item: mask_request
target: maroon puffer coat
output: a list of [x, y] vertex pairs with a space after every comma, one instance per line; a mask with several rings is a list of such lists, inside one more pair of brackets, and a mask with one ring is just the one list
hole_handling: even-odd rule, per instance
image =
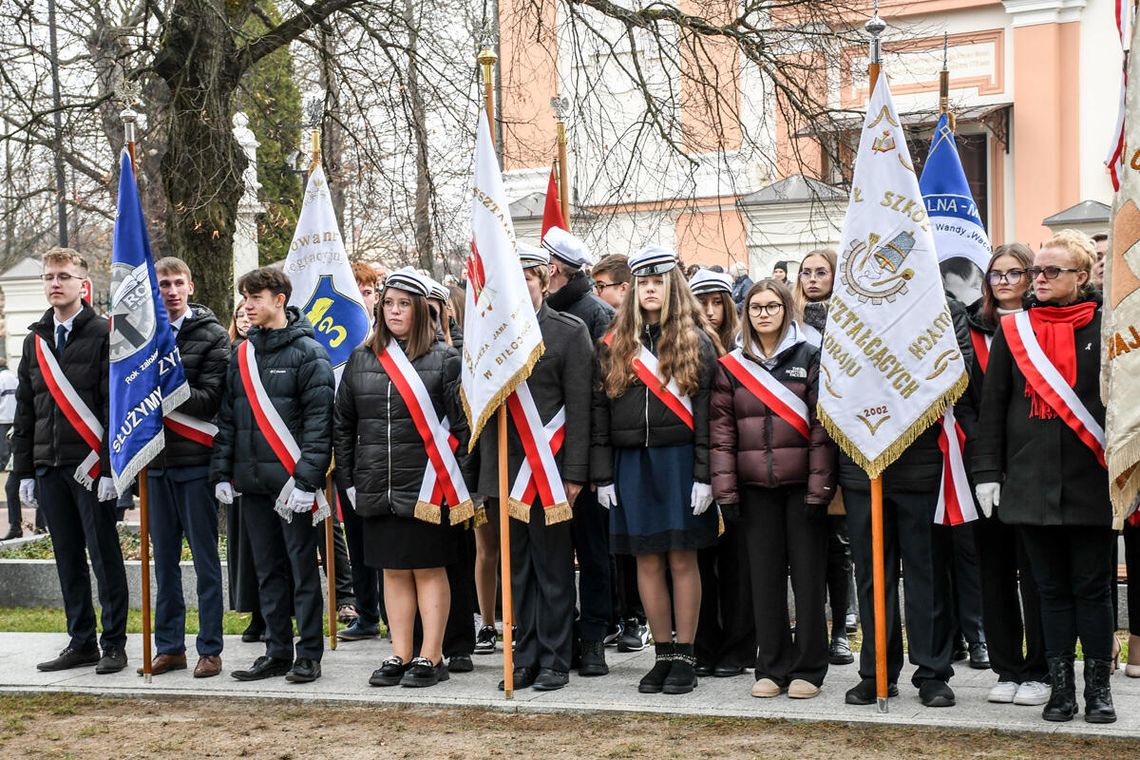
[[[710, 401], [710, 422], [711, 476], [714, 498], [722, 505], [739, 503], [740, 486], [774, 487], [807, 483], [806, 503], [814, 505], [828, 505], [835, 494], [837, 474], [837, 448], [815, 416], [820, 349], [805, 342], [798, 342], [779, 354], [769, 372], [806, 403], [809, 410], [810, 440], [806, 439], [791, 425], [783, 420], [719, 363]], [[740, 359], [743, 364], [756, 361], [744, 353]]]

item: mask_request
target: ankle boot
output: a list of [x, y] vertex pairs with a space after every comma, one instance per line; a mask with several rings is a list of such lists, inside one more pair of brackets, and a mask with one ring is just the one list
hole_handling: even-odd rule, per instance
[[1112, 671], [1112, 661], [1106, 661], [1086, 659], [1084, 666], [1084, 677], [1085, 721], [1091, 723], [1113, 723], [1117, 720], [1110, 689], [1110, 678]]
[[1050, 698], [1043, 710], [1042, 717], [1047, 721], [1062, 722], [1072, 720], [1077, 711], [1075, 692], [1074, 654], [1069, 653], [1062, 656], [1048, 658], [1049, 669], [1052, 689]]
[[671, 670], [675, 651], [675, 644], [670, 643], [655, 643], [656, 660], [652, 669], [640, 680], [638, 689], [640, 693], [661, 693], [664, 687], [665, 681]]
[[693, 643], [683, 644], [677, 643], [675, 649], [672, 664], [663, 685], [663, 692], [667, 694], [682, 694], [691, 692], [697, 686], [698, 680], [695, 670], [696, 660]]

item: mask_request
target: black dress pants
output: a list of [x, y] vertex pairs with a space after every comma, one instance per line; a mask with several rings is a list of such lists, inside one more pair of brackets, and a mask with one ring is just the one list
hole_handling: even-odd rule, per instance
[[756, 654], [755, 620], [752, 611], [752, 595], [749, 572], [746, 536], [740, 522], [726, 523], [724, 534], [718, 538], [716, 545], [698, 550], [698, 561], [702, 592], [698, 625], [694, 645], [695, 656], [700, 664], [750, 668], [754, 666]]
[[[337, 607], [346, 606], [356, 606], [353, 581], [352, 566], [349, 555], [344, 530], [334, 504], [329, 506], [332, 508], [333, 522], [334, 582], [334, 587]], [[321, 539], [318, 545], [318, 549], [321, 566], [327, 572], [326, 545], [324, 539], [324, 527], [321, 525]]]
[[65, 609], [70, 646], [77, 649], [89, 649], [96, 645], [96, 622], [92, 599], [88, 557], [97, 582], [101, 612], [102, 634], [99, 640], [103, 650], [125, 647], [127, 615], [129, 599], [124, 563], [116, 527], [115, 499], [99, 502], [94, 491], [83, 488], [73, 477], [75, 467], [41, 467], [36, 470], [37, 494], [40, 511], [44, 514], [51, 538]]
[[1032, 681], [1045, 682], [1048, 673], [1042, 624], [1039, 593], [1022, 540], [1015, 528], [1001, 521], [998, 513], [990, 518], [982, 517], [972, 523], [977, 549], [983, 611], [982, 617], [992, 668], [1000, 682], [1024, 683]]
[[475, 644], [474, 616], [476, 607], [474, 563], [476, 550], [474, 530], [458, 526], [453, 529], [460, 531], [459, 550], [456, 561], [447, 566], [446, 570], [450, 587], [450, 610], [443, 641], [442, 654], [448, 658], [461, 655], [471, 656], [474, 652]]
[[[338, 487], [337, 491], [340, 504], [347, 550], [351, 571], [351, 583], [355, 597], [355, 604], [361, 623], [374, 627], [382, 619], [387, 623], [383, 605], [383, 572], [365, 563], [363, 529], [362, 520], [349, 501], [346, 491]], [[338, 558], [337, 576], [341, 575]]]
[[827, 591], [830, 610], [832, 635], [846, 637], [846, 615], [855, 610], [854, 604], [855, 599], [852, 564], [845, 514], [827, 515], [829, 530], [827, 568]]
[[[806, 487], [800, 485], [775, 488], [744, 487], [741, 492], [741, 529], [747, 548], [757, 649], [755, 679], [770, 678], [782, 687], [799, 678], [820, 687], [828, 670], [828, 635], [826, 619], [826, 569], [828, 525], [824, 508], [809, 510], [805, 503]], [[789, 570], [795, 606], [795, 632], [793, 637], [787, 602], [787, 589]]]
[[[944, 543], [935, 538], [933, 519], [938, 494], [936, 490], [925, 492], [892, 491], [885, 488], [883, 509], [888, 682], [896, 683], [903, 665], [903, 646], [898, 593], [901, 566], [904, 585], [908, 650], [910, 662], [917, 666], [911, 682], [917, 687], [930, 678], [947, 681], [954, 675], [951, 663], [953, 621], [949, 604], [948, 556]], [[862, 679], [874, 679], [876, 672], [875, 633], [870, 492], [844, 487], [844, 493], [849, 537], [856, 576], [863, 639], [859, 662], [859, 674]]]
[[273, 495], [244, 493], [241, 514], [244, 528], [248, 533], [258, 579], [259, 600], [266, 625], [266, 654], [272, 657], [292, 660], [294, 655], [293, 632], [290, 611], [295, 610], [300, 637], [296, 647], [296, 656], [320, 661], [323, 651], [323, 594], [317, 552], [324, 536], [323, 525], [313, 526], [310, 514], [295, 514], [288, 523], [275, 512]]
[[584, 641], [601, 642], [605, 637], [613, 612], [608, 531], [609, 520], [608, 511], [599, 505], [594, 491], [584, 486], [575, 501], [571, 526], [575, 554], [579, 570], [579, 612], [576, 624], [577, 638]]
[[1125, 559], [1127, 570], [1127, 593], [1126, 600], [1130, 634], [1134, 636], [1140, 636], [1140, 527], [1134, 526], [1127, 521], [1123, 530], [1123, 535], [1125, 546]]
[[1111, 596], [1114, 582], [1113, 547], [1116, 534], [1109, 526], [1041, 526], [1019, 525], [1018, 530], [1022, 538], [1040, 594], [1046, 655], [1052, 657], [1073, 653], [1079, 637], [1086, 659], [1107, 661], [1112, 658], [1113, 618]]
[[951, 610], [955, 625], [955, 636], [960, 635], [970, 645], [987, 642], [983, 626], [983, 615], [980, 574], [973, 528], [969, 524], [953, 525], [935, 525], [935, 532], [946, 544], [945, 551], [951, 559], [948, 565], [951, 588]]

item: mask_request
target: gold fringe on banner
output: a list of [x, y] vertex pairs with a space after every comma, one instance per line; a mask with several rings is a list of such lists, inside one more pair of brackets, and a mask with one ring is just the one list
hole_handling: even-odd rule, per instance
[[723, 515], [718, 506], [717, 513], [718, 526], [717, 533], [717, 537], [720, 538], [724, 534], [726, 529], [724, 520]]
[[473, 451], [480, 434], [489, 419], [505, 401], [508, 396], [530, 375], [534, 366], [541, 357], [545, 350], [545, 344], [540, 341], [528, 358], [526, 364], [515, 373], [507, 382], [493, 397], [477, 420], [472, 420], [472, 411], [464, 390], [461, 385], [460, 395], [464, 410], [468, 420], [471, 433], [468, 451]]
[[449, 509], [449, 521], [452, 526], [456, 525], [466, 520], [473, 518], [475, 514], [474, 505], [472, 499], [468, 499]]
[[563, 502], [544, 509], [544, 519], [546, 525], [552, 525], [571, 520], [573, 515], [572, 509], [569, 503]]
[[1129, 516], [1132, 505], [1140, 491], [1140, 451], [1140, 436], [1135, 436], [1105, 452], [1109, 475], [1110, 494], [1113, 510], [1113, 528], [1118, 531], [1123, 529], [1124, 523]]
[[481, 527], [489, 522], [489, 520], [485, 504], [480, 503], [474, 510], [474, 519], [473, 521], [475, 529]]
[[525, 524], [529, 523], [531, 507], [514, 498], [508, 498], [508, 512], [509, 516]]
[[437, 525], [441, 523], [441, 507], [421, 500], [416, 502], [414, 513], [415, 518], [425, 522], [433, 523]]
[[843, 451], [873, 479], [881, 476], [882, 472], [902, 454], [918, 437], [943, 416], [947, 408], [951, 407], [964, 393], [970, 380], [964, 372], [955, 383], [940, 397], [905, 431], [885, 450], [875, 460], [869, 460], [855, 444], [826, 412], [822, 405], [817, 405], [816, 415], [831, 437]]

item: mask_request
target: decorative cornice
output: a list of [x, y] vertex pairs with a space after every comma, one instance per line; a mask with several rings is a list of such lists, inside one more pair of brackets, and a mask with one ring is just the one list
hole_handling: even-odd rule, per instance
[[1087, 0], [1003, 0], [1003, 5], [1008, 14], [1012, 17], [1012, 26], [1016, 28], [1034, 25], [1070, 23], [1080, 20], [1083, 10], [1087, 4]]

